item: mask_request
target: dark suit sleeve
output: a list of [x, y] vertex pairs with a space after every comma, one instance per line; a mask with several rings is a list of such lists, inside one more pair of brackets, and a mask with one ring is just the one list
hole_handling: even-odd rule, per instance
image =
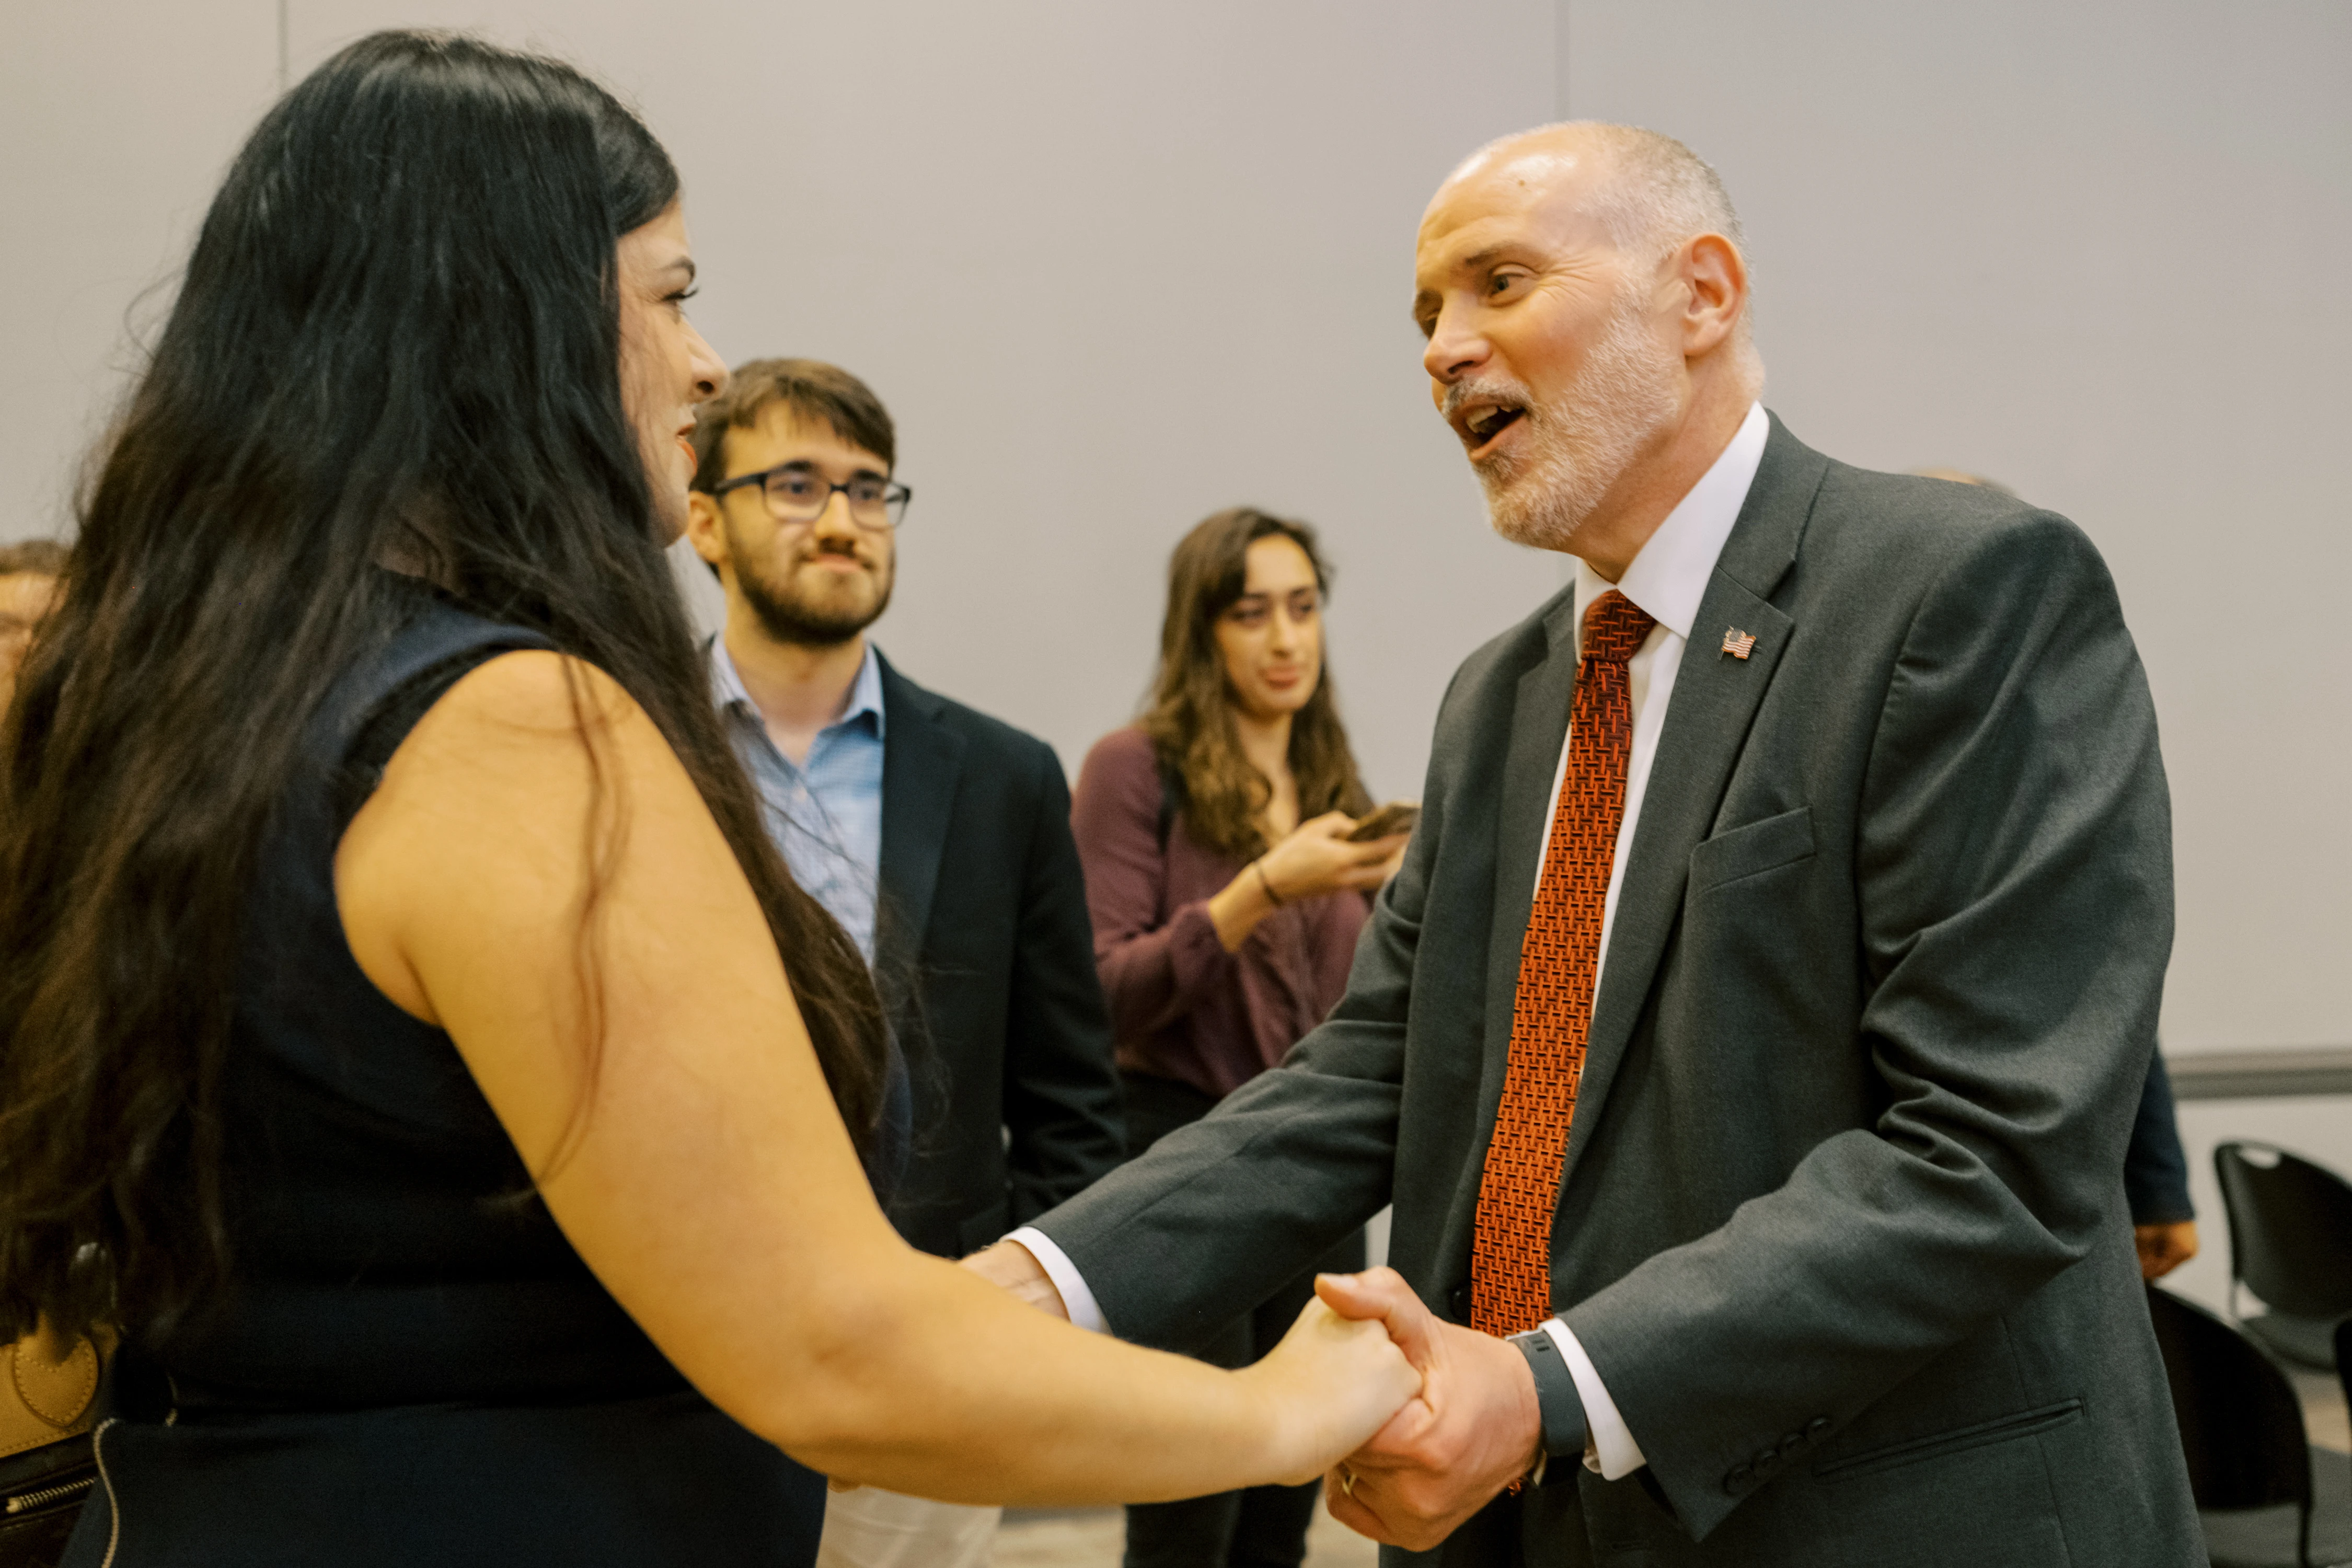
[[1328, 1021], [1306, 1037], [1279, 1068], [1259, 1075], [1227, 1097], [1211, 1116], [1164, 1137], [1148, 1153], [1037, 1222], [1087, 1279], [1111, 1330], [1122, 1338], [1176, 1350], [1192, 1350], [1237, 1312], [1265, 1298], [1375, 1215], [1390, 1199], [1402, 1071], [1405, 998], [1418, 931], [1407, 882], [1414, 871], [1411, 858], [1378, 905], [1360, 945], [1348, 994]]
[[1085, 881], [1069, 825], [1069, 797], [1057, 758], [1038, 742], [1037, 773], [1006, 1020], [1003, 1118], [1010, 1135], [1007, 1158], [1012, 1221], [1021, 1225], [1075, 1194], [1117, 1166], [1124, 1155], [1123, 1122], [1109, 1023], [1095, 964]]
[[1887, 686], [1860, 790], [1853, 869], [1866, 989], [1857, 1040], [1820, 1045], [1866, 1052], [1883, 1108], [1874, 1122], [1828, 1137], [1802, 1158], [1782, 1186], [1741, 1205], [1719, 1229], [1652, 1258], [1565, 1313], [1686, 1528], [1702, 1536], [1745, 1494], [1740, 1470], [1774, 1435], [1843, 1425], [1933, 1358], [2020, 1306], [2055, 1276], [2115, 1239], [2118, 1170], [2150, 1054], [2172, 927], [2169, 816], [2151, 701], [2109, 577], [2088, 541], [2062, 519], [2030, 513], [1960, 549], [1921, 598]]
[[2193, 1219], [2196, 1214], [2189, 1195], [2188, 1166], [2178, 1127], [2168, 1074], [2160, 1054], [2152, 1056], [2126, 1156], [2125, 1184], [2133, 1223], [2138, 1226], [2177, 1224]]
[[1249, 1305], [1265, 1299], [1391, 1201], [1405, 1064], [1406, 1020], [1428, 889], [1449, 808], [1442, 772], [1447, 759], [1468, 752], [1475, 727], [1441, 710], [1423, 814], [1401, 869], [1377, 898], [1357, 947], [1346, 994], [1326, 1022], [1307, 1035], [1282, 1063], [1228, 1095], [1211, 1115], [1160, 1140], [1149, 1152], [1036, 1223], [1086, 1279], [1110, 1328], [1122, 1338], [1172, 1349], [1190, 1350]]

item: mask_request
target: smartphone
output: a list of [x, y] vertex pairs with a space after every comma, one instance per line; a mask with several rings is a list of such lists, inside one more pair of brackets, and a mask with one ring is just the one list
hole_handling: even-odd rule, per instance
[[1389, 802], [1364, 817], [1347, 836], [1348, 842], [1367, 842], [1410, 831], [1417, 819], [1421, 809], [1418, 803]]

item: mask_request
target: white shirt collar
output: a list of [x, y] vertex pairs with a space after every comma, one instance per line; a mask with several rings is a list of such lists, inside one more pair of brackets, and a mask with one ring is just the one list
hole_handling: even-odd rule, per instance
[[1717, 562], [1743, 506], [1762, 458], [1770, 424], [1760, 403], [1755, 403], [1726, 448], [1658, 527], [1615, 584], [1605, 580], [1580, 557], [1577, 561], [1575, 606], [1580, 647], [1583, 615], [1593, 600], [1613, 589], [1686, 642]]

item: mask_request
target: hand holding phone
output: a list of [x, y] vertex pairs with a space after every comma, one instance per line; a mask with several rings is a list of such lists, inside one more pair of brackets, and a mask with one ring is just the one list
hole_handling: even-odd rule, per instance
[[1363, 843], [1411, 831], [1422, 809], [1417, 803], [1392, 801], [1376, 809], [1362, 819], [1346, 837], [1348, 842]]

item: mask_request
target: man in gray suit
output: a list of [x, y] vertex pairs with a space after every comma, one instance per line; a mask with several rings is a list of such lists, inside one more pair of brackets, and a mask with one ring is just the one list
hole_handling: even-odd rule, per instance
[[1482, 480], [1498, 531], [1576, 558], [1576, 584], [1464, 664], [1439, 714], [1419, 830], [1360, 946], [1347, 998], [1289, 1057], [1196, 1125], [972, 1262], [1035, 1301], [1134, 1339], [1181, 1348], [1391, 1201], [1393, 1268], [1324, 1285], [1343, 1312], [1384, 1316], [1425, 1373], [1424, 1394], [1330, 1479], [1333, 1511], [1368, 1533], [1446, 1563], [2162, 1566], [2204, 1561], [2137, 1271], [2121, 1173], [2171, 935], [2168, 809], [2147, 689], [2110, 579], [2091, 544], [2066, 521], [1991, 492], [1852, 468], [1808, 449], [1762, 409], [1738, 226], [1714, 173], [1669, 138], [1589, 123], [1542, 129], [1483, 150], [1441, 187], [1420, 227], [1414, 304], [1433, 395]]

